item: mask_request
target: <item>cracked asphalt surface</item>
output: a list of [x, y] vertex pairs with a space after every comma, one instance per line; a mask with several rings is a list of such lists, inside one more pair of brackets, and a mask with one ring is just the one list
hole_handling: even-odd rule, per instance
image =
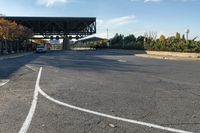
[[[150, 123], [173, 128], [194, 132], [200, 132], [200, 62], [190, 61], [179, 61], [139, 58], [133, 56], [136, 51], [120, 50], [99, 50], [95, 51], [78, 51], [52, 52], [44, 54], [31, 54], [26, 56], [13, 59], [0, 60], [0, 79], [11, 79], [8, 83], [0, 88], [0, 133], [15, 133], [19, 131], [29, 111], [33, 97], [35, 87], [35, 83], [38, 73], [39, 67], [43, 67], [40, 85], [41, 89], [45, 91], [50, 96], [62, 102], [99, 112], [111, 115]], [[131, 124], [85, 113], [58, 105], [50, 101], [41, 95], [39, 95], [38, 102], [28, 133], [122, 133], [165, 133], [166, 131], [147, 127], [135, 124]]]

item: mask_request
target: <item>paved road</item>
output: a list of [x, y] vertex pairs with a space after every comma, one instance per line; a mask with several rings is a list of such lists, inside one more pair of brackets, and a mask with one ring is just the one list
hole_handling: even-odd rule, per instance
[[[32, 103], [36, 81], [38, 74], [39, 68], [43, 66], [40, 82], [40, 88], [49, 96], [61, 102], [85, 109], [123, 118], [140, 121], [181, 130], [193, 132], [200, 132], [200, 62], [186, 61], [172, 61], [152, 59], [138, 58], [133, 56], [134, 51], [112, 50], [100, 50], [96, 51], [77, 51], [55, 52], [44, 54], [31, 54], [26, 56], [13, 59], [9, 59], [0, 61], [0, 79], [10, 79], [6, 85], [0, 87], [0, 133], [15, 133], [19, 131], [23, 124], [28, 114]], [[169, 131], [154, 128], [150, 128], [142, 124], [134, 124], [103, 117], [73, 109], [60, 105], [49, 100], [40, 93], [38, 97], [35, 113], [28, 129], [28, 133], [123, 133], [164, 133]]]

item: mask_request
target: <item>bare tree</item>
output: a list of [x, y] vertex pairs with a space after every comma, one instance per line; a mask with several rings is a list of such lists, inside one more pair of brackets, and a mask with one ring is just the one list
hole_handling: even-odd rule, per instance
[[152, 40], [156, 40], [157, 38], [157, 32], [151, 31], [147, 32], [144, 34], [145, 39]]

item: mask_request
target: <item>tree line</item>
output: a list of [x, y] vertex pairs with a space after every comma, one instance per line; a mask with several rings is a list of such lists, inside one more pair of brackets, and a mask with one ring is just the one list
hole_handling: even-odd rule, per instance
[[200, 41], [196, 41], [197, 37], [196, 37], [193, 39], [189, 40], [185, 38], [185, 35], [180, 36], [182, 35], [181, 34], [177, 32], [175, 36], [167, 37], [166, 37], [163, 35], [162, 35], [158, 38], [157, 39], [157, 34], [154, 32], [145, 33], [145, 34], [146, 35], [142, 36], [135, 37], [135, 35], [131, 35], [125, 36], [120, 34], [116, 34], [111, 40], [110, 38], [110, 48], [121, 49], [143, 50], [147, 50], [164, 51], [183, 52], [200, 52]]
[[28, 51], [32, 50], [32, 46], [30, 42], [28, 40], [33, 36], [33, 32], [28, 28], [17, 23], [13, 21], [14, 22], [4, 19], [2, 16], [0, 19], [0, 54], [7, 53], [19, 52]]

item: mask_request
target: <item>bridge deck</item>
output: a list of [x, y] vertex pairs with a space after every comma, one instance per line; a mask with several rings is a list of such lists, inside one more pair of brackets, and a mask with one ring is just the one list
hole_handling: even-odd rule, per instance
[[67, 35], [83, 37], [97, 33], [96, 32], [96, 18], [92, 17], [18, 17], [6, 16], [5, 19], [9, 20], [14, 21], [19, 24], [21, 24], [33, 30], [35, 36], [36, 35], [59, 35], [63, 36]]

